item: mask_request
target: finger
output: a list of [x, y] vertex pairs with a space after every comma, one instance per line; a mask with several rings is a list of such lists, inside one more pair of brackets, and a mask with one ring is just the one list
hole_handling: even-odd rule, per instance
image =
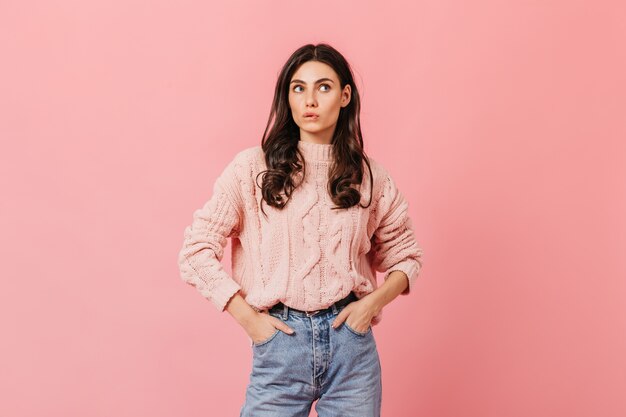
[[276, 328], [283, 331], [284, 332], [290, 334], [294, 333], [294, 330], [280, 320], [274, 317], [273, 316], [274, 320], [272, 320], [272, 321]]
[[281, 331], [282, 329], [285, 333], [292, 334], [295, 332], [293, 329], [288, 326], [284, 324], [281, 327]]
[[349, 310], [347, 313], [347, 307], [340, 312], [334, 320], [331, 326], [336, 329], [338, 327], [344, 322], [349, 313]]

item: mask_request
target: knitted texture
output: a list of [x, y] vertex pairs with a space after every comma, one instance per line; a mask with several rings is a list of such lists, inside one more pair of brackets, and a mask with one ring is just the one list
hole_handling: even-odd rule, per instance
[[[263, 204], [267, 218], [260, 209], [262, 176], [255, 182], [257, 174], [267, 168], [261, 146], [253, 146], [238, 152], [213, 183], [213, 193], [205, 204], [194, 212], [192, 223], [185, 228], [183, 246], [179, 253], [178, 262], [182, 280], [193, 286], [219, 310], [223, 311], [230, 298], [239, 292], [256, 311], [265, 310], [279, 302], [300, 310], [316, 310], [328, 307], [353, 290], [359, 299], [377, 289], [376, 272], [384, 272], [384, 280], [395, 270], [402, 271], [408, 279], [408, 287], [400, 295], [409, 295], [422, 265], [422, 250], [416, 241], [408, 211], [409, 205], [386, 169], [369, 156], [375, 185], [371, 191], [369, 171], [365, 166], [363, 181], [359, 187], [362, 205], [367, 205], [372, 194], [372, 204], [365, 209], [358, 205], [347, 209], [330, 209], [334, 206], [328, 188], [328, 170], [333, 160], [332, 145], [298, 141], [298, 147], [304, 156], [306, 174], [296, 178], [296, 183], [304, 177], [303, 182], [293, 192], [290, 200], [282, 210]], [[225, 271], [221, 262], [229, 237], [231, 241], [231, 275]], [[372, 325], [378, 324], [382, 319], [382, 311], [372, 318]]]

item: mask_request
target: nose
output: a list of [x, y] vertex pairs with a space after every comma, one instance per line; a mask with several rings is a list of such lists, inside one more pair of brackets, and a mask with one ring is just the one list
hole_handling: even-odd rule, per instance
[[306, 98], [306, 102], [307, 106], [314, 106], [316, 103], [314, 92], [308, 92]]

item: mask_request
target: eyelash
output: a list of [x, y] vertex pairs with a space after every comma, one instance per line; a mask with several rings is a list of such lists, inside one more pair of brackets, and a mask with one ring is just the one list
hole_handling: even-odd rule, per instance
[[[331, 86], [327, 84], [321, 84], [320, 87], [323, 86], [327, 86], [329, 90], [331, 87]], [[301, 87], [301, 85], [298, 85], [294, 86], [294, 91], [294, 92], [298, 92], [299, 91], [295, 91], [295, 88], [300, 87]], [[327, 89], [325, 92], [328, 91]]]

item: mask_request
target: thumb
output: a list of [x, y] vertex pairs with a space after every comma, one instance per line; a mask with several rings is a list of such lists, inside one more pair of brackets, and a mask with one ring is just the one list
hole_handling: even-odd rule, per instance
[[284, 332], [287, 333], [291, 334], [295, 331], [282, 321], [274, 317], [272, 318], [275, 320], [272, 320], [275, 326], [275, 327]]
[[343, 309], [342, 309], [332, 323], [331, 327], [335, 329], [338, 327], [344, 322], [346, 317], [349, 315], [349, 311], [347, 307]]

